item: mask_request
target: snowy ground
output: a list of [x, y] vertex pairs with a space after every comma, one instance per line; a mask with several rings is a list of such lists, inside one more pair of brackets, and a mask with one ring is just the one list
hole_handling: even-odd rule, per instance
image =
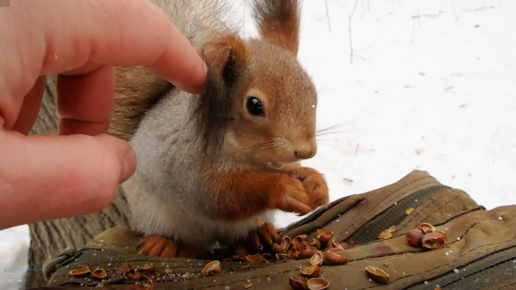
[[[516, 115], [512, 115], [516, 108], [516, 1], [460, 0], [339, 0], [323, 0], [305, 0], [299, 59], [313, 78], [319, 91], [318, 129], [341, 125], [330, 134], [320, 136], [318, 155], [304, 164], [320, 170], [326, 177], [330, 187], [332, 200], [348, 195], [368, 191], [395, 182], [414, 169], [426, 170], [444, 184], [465, 190], [479, 203], [490, 209], [501, 205], [516, 204]], [[27, 268], [28, 231], [26, 226], [0, 231], [0, 268]], [[18, 278], [22, 278], [23, 271], [1, 271], [0, 276], [0, 289], [16, 289]], [[293, 215], [283, 214], [278, 217], [277, 226], [284, 226], [298, 218]], [[350, 49], [350, 30], [352, 45]]]

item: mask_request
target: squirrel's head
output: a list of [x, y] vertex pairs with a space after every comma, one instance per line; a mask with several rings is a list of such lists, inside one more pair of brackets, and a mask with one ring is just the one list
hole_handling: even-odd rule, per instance
[[234, 34], [220, 35], [205, 44], [202, 48], [201, 53], [208, 66], [206, 89], [197, 100], [194, 117], [207, 157], [228, 153], [244, 165], [273, 167], [279, 170], [283, 164], [313, 157], [316, 153], [315, 130], [315, 115], [317, 103], [317, 93], [312, 81], [297, 60], [299, 19], [299, 12], [296, 0], [286, 1], [267, 1], [268, 5], [262, 5], [260, 1], [255, 1], [255, 16], [260, 26], [261, 38], [244, 42]]

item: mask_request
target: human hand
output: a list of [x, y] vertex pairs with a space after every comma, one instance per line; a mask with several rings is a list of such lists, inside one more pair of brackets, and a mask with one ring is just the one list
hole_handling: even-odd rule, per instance
[[[148, 1], [134, 0], [99, 1], [93, 0], [72, 1], [66, 0], [10, 0], [10, 7], [0, 7], [0, 137], [0, 229], [28, 223], [91, 213], [106, 207], [113, 198], [117, 185], [134, 173], [136, 162], [134, 153], [127, 142], [105, 134], [109, 126], [114, 92], [114, 66], [144, 66], [152, 73], [161, 78], [168, 80], [181, 89], [194, 93], [199, 93], [205, 80], [205, 64], [183, 35], [173, 26], [165, 15]], [[36, 119], [40, 106], [46, 80], [48, 74], [59, 74], [57, 86], [58, 94], [59, 136], [27, 136]]]

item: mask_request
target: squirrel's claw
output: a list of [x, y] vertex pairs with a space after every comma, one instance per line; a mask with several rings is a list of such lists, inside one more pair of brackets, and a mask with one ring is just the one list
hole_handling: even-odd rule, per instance
[[176, 257], [191, 258], [195, 258], [199, 253], [192, 248], [180, 245], [172, 240], [156, 235], [151, 235], [153, 236], [148, 236], [142, 239], [138, 246], [138, 255], [143, 255], [165, 257]]
[[175, 257], [178, 249], [178, 245], [174, 242], [163, 237], [155, 235], [151, 235], [153, 236], [148, 236], [142, 239], [138, 246], [139, 250], [137, 254], [140, 255], [144, 255], [166, 257]]
[[312, 210], [320, 206], [325, 205], [329, 202], [328, 188], [325, 180], [322, 174], [315, 170], [307, 167], [303, 167], [296, 170], [295, 176], [302, 182], [305, 189], [309, 196], [310, 202], [309, 204]]
[[276, 230], [274, 226], [270, 223], [265, 222], [256, 231], [259, 237], [261, 244], [267, 246], [271, 246], [275, 242], [278, 237], [277, 231]]

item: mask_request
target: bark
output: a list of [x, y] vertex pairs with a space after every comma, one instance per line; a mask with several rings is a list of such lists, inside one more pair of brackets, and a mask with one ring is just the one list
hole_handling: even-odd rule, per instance
[[[56, 256], [68, 247], [72, 247], [76, 249], [80, 248], [89, 240], [106, 229], [116, 226], [120, 226], [132, 229], [135, 229], [130, 223], [127, 202], [123, 196], [118, 193], [110, 205], [105, 209], [97, 213], [58, 220], [29, 224], [31, 240], [29, 254], [29, 268], [37, 267], [41, 269], [43, 264], [48, 258]], [[57, 130], [56, 105], [55, 98], [56, 94], [55, 83], [55, 78], [49, 77], [37, 121], [32, 129], [31, 134], [39, 135], [44, 134], [56, 134]], [[27, 271], [25, 288], [32, 288], [46, 286], [47, 282], [43, 276], [41, 271]]]

